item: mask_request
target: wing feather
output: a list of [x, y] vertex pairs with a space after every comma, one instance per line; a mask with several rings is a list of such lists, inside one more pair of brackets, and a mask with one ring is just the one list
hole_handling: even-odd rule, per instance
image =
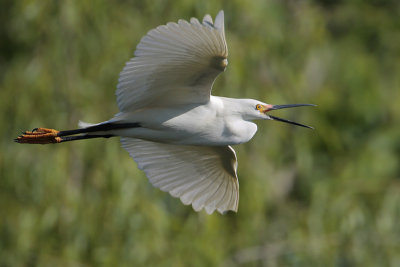
[[223, 20], [225, 15], [222, 10], [217, 14], [215, 26], [210, 15], [206, 15], [201, 24], [198, 19], [193, 18], [188, 22], [184, 20], [180, 20], [176, 23], [171, 22], [151, 30], [141, 40], [134, 53], [135, 57], [129, 61], [121, 72], [116, 92], [118, 106], [122, 112], [130, 112], [150, 106], [198, 103], [208, 103], [214, 79], [226, 68], [228, 52], [225, 37]]
[[152, 184], [164, 191], [169, 192], [172, 196], [180, 198], [183, 203], [187, 205], [191, 203], [194, 210], [198, 211], [204, 208], [209, 214], [217, 210], [222, 214], [229, 210], [237, 211], [239, 195], [239, 186], [236, 172], [237, 166], [236, 154], [230, 146], [214, 147], [174, 145], [154, 142], [138, 139], [125, 137], [121, 137], [121, 144], [129, 153], [136, 162], [139, 168], [144, 171]]

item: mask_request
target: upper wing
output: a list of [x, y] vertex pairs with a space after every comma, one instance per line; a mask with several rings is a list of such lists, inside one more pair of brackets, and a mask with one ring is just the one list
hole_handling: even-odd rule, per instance
[[121, 137], [121, 141], [122, 145], [136, 162], [139, 168], [144, 171], [146, 175], [154, 186], [168, 192], [175, 197], [179, 197], [185, 205], [192, 204], [194, 210], [198, 211], [205, 207], [206, 212], [210, 214], [215, 210], [223, 213], [229, 210], [237, 211], [239, 196], [239, 186], [236, 171], [237, 167], [237, 163], [235, 151], [229, 146], [219, 147], [189, 146], [160, 143], [142, 140], [133, 138]]
[[134, 53], [135, 57], [128, 61], [120, 75], [116, 93], [119, 109], [124, 112], [136, 110], [150, 106], [168, 105], [184, 103], [208, 103], [213, 82], [219, 73], [223, 72], [227, 64], [228, 51], [225, 39], [224, 26], [224, 14], [221, 10], [217, 15], [214, 25], [211, 16], [206, 15], [201, 23], [195, 18], [190, 19], [190, 23], [184, 20], [180, 20], [176, 23], [168, 23], [150, 31], [141, 40]]

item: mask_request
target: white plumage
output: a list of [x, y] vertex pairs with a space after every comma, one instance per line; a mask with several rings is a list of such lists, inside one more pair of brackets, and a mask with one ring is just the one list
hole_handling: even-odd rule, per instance
[[233, 99], [211, 96], [211, 91], [215, 78], [226, 69], [228, 53], [224, 29], [224, 13], [220, 10], [213, 24], [211, 16], [206, 15], [201, 23], [195, 18], [190, 19], [190, 23], [184, 20], [157, 27], [144, 36], [138, 45], [133, 58], [128, 62], [121, 73], [116, 93], [118, 105], [121, 111], [113, 120], [120, 122], [141, 122], [143, 127], [121, 130], [116, 133], [122, 136], [121, 143], [155, 187], [168, 192], [175, 197], [179, 197], [184, 204], [191, 204], [197, 212], [204, 207], [208, 214], [216, 210], [223, 213], [229, 210], [238, 211], [239, 187], [236, 171], [237, 167], [236, 153], [230, 145], [249, 141], [258, 129], [251, 119], [271, 119], [266, 114], [257, 110], [255, 105], [269, 106], [259, 101], [247, 99]]
[[229, 146], [198, 146], [174, 145], [141, 140], [133, 138], [122, 137], [121, 140], [122, 145], [137, 163], [139, 168], [144, 171], [153, 186], [157, 187], [164, 191], [169, 192], [172, 196], [180, 198], [185, 205], [192, 204], [193, 208], [198, 211], [205, 207], [206, 213], [211, 213], [216, 209], [222, 213], [228, 210], [236, 211], [238, 207], [239, 193], [239, 186], [236, 174], [237, 163], [235, 151]]
[[[122, 145], [137, 163], [139, 168], [144, 171], [152, 184], [175, 197], [179, 197], [184, 204], [192, 204], [193, 208], [198, 211], [204, 208], [209, 214], [216, 210], [222, 213], [228, 210], [238, 211], [239, 187], [236, 173], [237, 165], [235, 151], [229, 146], [197, 146], [177, 145], [142, 140], [147, 139], [174, 143], [178, 143], [174, 140], [181, 140], [179, 131], [170, 131], [171, 137], [167, 132], [168, 124], [175, 128], [180, 123], [172, 123], [179, 115], [202, 123], [198, 128], [203, 128], [208, 115], [203, 113], [204, 119], [192, 115], [198, 104], [207, 104], [210, 100], [211, 88], [217, 75], [225, 70], [227, 63], [228, 50], [225, 39], [224, 26], [224, 12], [219, 11], [214, 25], [211, 16], [206, 15], [201, 23], [193, 17], [189, 22], [183, 20], [158, 27], [148, 32], [139, 43], [132, 59], [126, 65], [120, 75], [119, 82], [116, 93], [118, 105], [121, 113], [116, 116], [115, 121], [127, 121], [126, 116], [134, 120], [143, 121], [143, 116], [147, 118], [143, 124], [154, 131], [159, 127], [162, 136], [152, 136], [150, 132], [140, 128], [132, 130], [136, 132], [140, 131], [144, 133], [127, 133], [128, 136], [137, 136], [144, 139], [125, 137], [120, 138]], [[187, 107], [188, 113], [175, 114], [169, 110], [181, 105]], [[149, 118], [172, 113], [170, 120], [166, 120], [164, 115], [159, 121]], [[188, 119], [180, 118], [181, 122], [188, 126]], [[188, 135], [186, 130], [183, 135]], [[151, 107], [151, 112], [147, 111]]]
[[210, 16], [205, 16], [202, 24], [196, 19], [191, 19], [191, 23], [180, 19], [178, 23], [168, 23], [150, 31], [139, 43], [135, 52], [135, 57], [128, 62], [120, 75], [118, 87], [116, 92], [118, 105], [122, 112], [134, 111], [151, 106], [186, 104], [195, 103], [205, 103], [209, 100], [212, 85], [218, 74], [225, 70], [227, 63], [228, 50], [225, 39], [223, 19], [224, 15], [222, 10], [218, 15], [214, 26]]

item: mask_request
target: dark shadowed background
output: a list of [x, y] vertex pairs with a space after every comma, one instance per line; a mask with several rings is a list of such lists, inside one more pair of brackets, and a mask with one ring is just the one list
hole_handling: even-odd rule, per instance
[[[2, 1], [0, 9], [0, 266], [233, 266], [400, 266], [400, 2], [396, 0], [302, 1], [263, 0], [255, 1], [147, 1]], [[78, 120], [97, 122], [107, 120], [118, 112], [114, 94], [119, 73], [142, 36], [151, 29], [167, 22], [210, 14], [214, 17], [220, 9], [224, 9], [229, 56], [229, 65], [225, 73], [218, 78], [213, 91], [215, 95], [258, 99], [271, 104], [314, 103], [319, 107], [274, 112], [279, 116], [314, 126], [315, 131], [271, 121], [258, 121], [259, 131], [251, 142], [236, 147], [239, 163], [240, 197], [239, 212], [225, 215], [197, 213], [166, 193], [152, 187], [125, 150], [121, 148], [118, 139], [81, 141], [56, 145], [19, 145], [12, 141], [21, 131], [38, 127], [65, 129], [76, 128]]]

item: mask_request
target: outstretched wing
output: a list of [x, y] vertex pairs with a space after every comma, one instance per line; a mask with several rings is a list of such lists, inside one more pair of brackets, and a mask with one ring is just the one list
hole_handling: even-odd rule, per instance
[[116, 93], [119, 109], [123, 112], [128, 112], [152, 106], [198, 103], [205, 103], [209, 101], [212, 85], [218, 74], [224, 71], [227, 65], [228, 52], [224, 32], [224, 14], [221, 10], [217, 15], [214, 23], [209, 15], [205, 16], [201, 24], [196, 18], [191, 18], [190, 23], [184, 20], [180, 20], [176, 23], [168, 23], [150, 31], [143, 37], [138, 45], [133, 58], [127, 63], [120, 75]]
[[235, 152], [231, 146], [215, 147], [173, 145], [142, 140], [133, 138], [121, 137], [122, 146], [126, 149], [138, 165], [139, 169], [143, 170], [153, 186], [157, 187], [164, 191], [168, 192], [173, 196], [179, 198], [186, 205], [192, 204], [194, 210], [199, 211], [204, 208], [209, 215], [216, 210], [223, 213], [229, 210], [237, 211], [239, 196], [239, 186], [236, 172], [237, 166], [237, 161]]

